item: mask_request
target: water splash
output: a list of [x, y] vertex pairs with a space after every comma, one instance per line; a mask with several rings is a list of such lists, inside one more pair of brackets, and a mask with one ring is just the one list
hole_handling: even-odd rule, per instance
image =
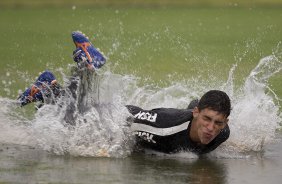
[[[246, 79], [244, 85], [236, 91], [234, 87], [234, 73], [237, 67], [236, 63], [230, 70], [228, 80], [223, 84], [214, 84], [209, 81], [205, 83], [195, 79], [175, 82], [171, 80], [171, 84], [163, 88], [150, 85], [138, 86], [138, 77], [126, 75], [122, 76], [106, 71], [95, 73], [88, 71], [74, 71], [72, 77], [63, 75], [66, 87], [65, 94], [56, 105], [45, 105], [35, 113], [35, 117], [31, 120], [26, 119], [13, 100], [0, 98], [0, 123], [1, 127], [0, 134], [0, 142], [30, 145], [44, 149], [60, 155], [67, 154], [78, 156], [90, 156], [123, 157], [131, 154], [134, 140], [125, 119], [129, 114], [123, 105], [130, 104], [139, 105], [146, 109], [158, 107], [170, 107], [185, 108], [192, 99], [198, 98], [209, 89], [221, 89], [227, 92], [232, 100], [233, 107], [229, 123], [231, 131], [230, 139], [210, 155], [224, 157], [240, 157], [239, 153], [246, 153], [252, 151], [261, 152], [264, 147], [275, 139], [275, 132], [281, 122], [281, 118], [279, 100], [268, 85], [269, 78], [282, 70], [281, 53], [278, 48], [272, 55], [262, 58]], [[180, 153], [181, 157], [196, 158], [188, 153]]]
[[281, 123], [281, 118], [279, 108], [279, 100], [268, 85], [269, 78], [282, 69], [281, 57], [280, 59], [275, 55], [271, 55], [261, 59], [257, 66], [252, 70], [250, 74], [246, 79], [244, 85], [236, 96], [232, 95], [233, 103], [233, 108], [230, 120], [231, 135], [229, 141], [228, 139], [229, 148], [233, 146], [236, 151], [261, 151], [265, 145], [274, 140], [275, 136], [275, 132], [279, 127], [279, 123]]
[[[38, 144], [46, 150], [52, 151], [57, 154], [69, 154], [78, 156], [89, 156], [122, 157], [131, 153], [131, 141], [129, 129], [125, 120], [128, 115], [127, 109], [121, 103], [120, 97], [122, 96], [118, 91], [122, 92], [118, 85], [121, 81], [117, 80], [113, 81], [110, 76], [106, 73], [102, 76], [97, 75], [92, 71], [85, 70], [81, 71], [74, 71], [72, 75], [66, 84], [65, 94], [58, 101], [57, 105], [46, 105], [37, 112], [34, 122], [32, 123], [34, 132], [33, 133], [37, 138]], [[102, 84], [100, 88], [100, 77], [102, 77]]]
[[17, 144], [35, 144], [35, 143], [31, 137], [30, 134], [28, 127], [30, 126], [30, 121], [26, 118], [20, 113], [17, 110], [18, 105], [16, 101], [6, 98], [0, 98], [0, 106], [1, 104], [0, 113], [0, 123], [1, 127], [0, 132], [0, 142], [2, 143]]

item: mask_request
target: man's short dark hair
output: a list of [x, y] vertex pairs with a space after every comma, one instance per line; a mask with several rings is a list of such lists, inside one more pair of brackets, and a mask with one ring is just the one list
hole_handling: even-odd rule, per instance
[[202, 96], [199, 102], [198, 107], [199, 111], [204, 110], [202, 109], [208, 108], [212, 110], [216, 111], [226, 116], [227, 118], [230, 114], [231, 108], [231, 104], [229, 96], [224, 92], [219, 90], [210, 90]]

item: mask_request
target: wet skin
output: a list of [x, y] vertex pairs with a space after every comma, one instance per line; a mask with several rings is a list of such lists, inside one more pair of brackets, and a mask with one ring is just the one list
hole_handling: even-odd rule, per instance
[[208, 108], [202, 110], [200, 111], [196, 106], [193, 111], [193, 116], [192, 125], [190, 131], [190, 138], [195, 142], [202, 144], [207, 144], [211, 142], [220, 132], [227, 124], [228, 120], [227, 116], [215, 111]]

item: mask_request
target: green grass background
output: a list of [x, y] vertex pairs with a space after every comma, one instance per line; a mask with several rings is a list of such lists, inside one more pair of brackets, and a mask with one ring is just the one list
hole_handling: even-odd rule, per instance
[[[17, 97], [17, 89], [23, 89], [29, 85], [40, 72], [46, 69], [52, 70], [59, 76], [56, 68], [61, 67], [67, 73], [67, 65], [73, 62], [71, 57], [74, 46], [71, 39], [71, 31], [80, 30], [87, 34], [96, 46], [100, 48], [108, 57], [108, 65], [113, 73], [128, 74], [133, 74], [142, 78], [150, 79], [145, 81], [159, 85], [166, 85], [172, 81], [183, 80], [193, 77], [201, 76], [203, 80], [211, 80], [215, 82], [223, 82], [227, 80], [229, 71], [233, 64], [237, 62], [238, 66], [235, 73], [236, 83], [239, 87], [260, 59], [271, 54], [278, 47], [281, 51], [281, 46], [277, 46], [282, 39], [282, 9], [278, 7], [244, 6], [216, 6], [212, 7], [200, 6], [170, 6], [157, 8], [153, 6], [142, 7], [134, 6], [111, 6], [89, 7], [77, 5], [66, 4], [62, 7], [47, 7], [43, 4], [39, 7], [23, 6], [26, 8], [17, 8], [12, 3], [20, 1], [10, 1], [9, 6], [3, 4], [9, 1], [3, 0], [0, 12], [0, 75], [3, 88], [0, 91], [1, 96], [13, 98]], [[282, 98], [282, 90], [281, 83], [282, 75], [278, 72], [270, 81], [275, 92]]]
[[80, 1], [74, 0], [0, 0], [0, 7], [18, 7], [16, 8], [25, 7], [44, 7], [42, 6], [60, 7], [74, 5], [80, 6], [95, 7], [113, 6], [126, 7], [157, 7], [176, 6], [181, 7], [185, 6], [202, 7], [228, 7], [232, 6], [247, 7], [274, 7], [281, 6], [282, 4], [281, 0], [78, 0]]

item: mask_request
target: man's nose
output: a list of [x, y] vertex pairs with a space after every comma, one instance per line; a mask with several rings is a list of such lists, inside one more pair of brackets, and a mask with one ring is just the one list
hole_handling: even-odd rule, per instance
[[207, 124], [206, 128], [207, 126], [208, 131], [213, 131], [214, 129], [214, 124], [216, 124], [212, 121], [211, 121]]

